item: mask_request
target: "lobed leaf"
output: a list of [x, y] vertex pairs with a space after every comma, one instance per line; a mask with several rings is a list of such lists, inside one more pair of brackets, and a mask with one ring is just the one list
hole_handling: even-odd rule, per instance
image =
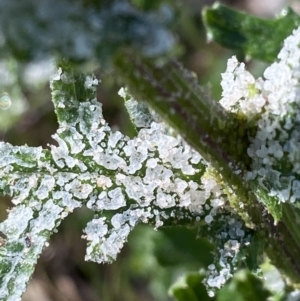
[[[49, 145], [49, 149], [20, 146], [13, 146], [4, 142], [0, 142], [0, 192], [11, 196], [15, 207], [10, 211], [8, 219], [0, 224], [1, 242], [0, 250], [1, 276], [0, 295], [2, 300], [18, 300], [33, 271], [37, 260], [49, 238], [63, 219], [76, 208], [86, 206], [95, 212], [94, 220], [90, 221], [84, 231], [84, 236], [88, 242], [86, 259], [98, 262], [110, 262], [115, 259], [132, 228], [140, 222], [153, 224], [156, 228], [165, 224], [180, 223], [194, 224], [195, 220], [210, 228], [214, 220], [218, 223], [218, 215], [227, 210], [226, 197], [220, 195], [220, 187], [209, 175], [205, 175], [206, 164], [199, 154], [193, 150], [179, 137], [171, 135], [162, 123], [150, 122], [139, 128], [137, 137], [130, 139], [119, 132], [112, 132], [103, 117], [101, 106], [95, 98], [97, 80], [92, 76], [77, 75], [69, 70], [60, 68], [51, 83], [53, 101], [58, 118], [59, 128], [53, 138], [57, 141], [57, 145]], [[139, 112], [130, 111], [134, 120], [138, 120]], [[153, 118], [147, 113], [147, 120]]]

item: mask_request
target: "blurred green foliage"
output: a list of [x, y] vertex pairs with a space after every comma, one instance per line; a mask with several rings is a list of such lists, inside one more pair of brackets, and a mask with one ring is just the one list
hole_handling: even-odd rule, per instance
[[236, 52], [252, 58], [272, 63], [277, 57], [277, 55], [281, 49], [283, 40], [300, 24], [300, 17], [293, 10], [289, 8], [283, 12], [279, 18], [268, 20], [255, 17], [245, 13], [239, 12], [221, 4], [217, 4], [210, 8], [203, 9], [203, 20], [207, 30], [208, 38], [220, 43], [224, 47], [232, 49]]

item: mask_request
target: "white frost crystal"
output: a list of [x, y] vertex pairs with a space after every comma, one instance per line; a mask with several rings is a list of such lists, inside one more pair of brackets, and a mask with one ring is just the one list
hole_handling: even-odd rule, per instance
[[228, 60], [226, 72], [222, 74], [222, 80], [221, 85], [223, 90], [222, 97], [220, 103], [223, 107], [227, 109], [235, 112], [239, 109], [246, 115], [251, 116], [261, 112], [262, 108], [266, 102], [264, 96], [258, 93], [262, 88], [260, 79], [256, 81], [254, 77], [245, 68], [245, 64], [238, 62], [235, 56]]

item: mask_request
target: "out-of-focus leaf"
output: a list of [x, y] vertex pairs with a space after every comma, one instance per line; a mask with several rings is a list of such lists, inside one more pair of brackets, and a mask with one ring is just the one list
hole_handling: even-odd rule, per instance
[[207, 293], [206, 289], [204, 285], [202, 282], [205, 276], [204, 273], [200, 272], [201, 273], [189, 273], [187, 274], [171, 287], [169, 292], [174, 299], [178, 301], [216, 301], [215, 297], [209, 297]]
[[[103, 63], [109, 61], [114, 52], [121, 47], [128, 46], [132, 47], [147, 55], [154, 56], [168, 52], [174, 44], [175, 39], [168, 29], [166, 24], [173, 14], [171, 10], [165, 13], [152, 11], [148, 13], [139, 11], [127, 1], [106, 1], [100, 8], [91, 2], [85, 5], [84, 1], [52, 0], [31, 1], [3, 0], [0, 4], [0, 57], [6, 57], [12, 54], [16, 59], [25, 61], [47, 57], [55, 53], [62, 57], [71, 59], [77, 62], [97, 60]], [[13, 17], [18, 14], [18, 18]]]
[[284, 13], [278, 18], [270, 20], [258, 18], [235, 10], [223, 5], [216, 3], [213, 7], [204, 9], [203, 12], [203, 20], [207, 30], [208, 38], [217, 42], [223, 46], [234, 50], [256, 59], [262, 60], [267, 62], [271, 62], [275, 60], [285, 38], [293, 32], [291, 31], [300, 25], [300, 17], [290, 8], [284, 11]]
[[251, 243], [250, 244], [246, 250], [246, 254], [240, 254], [245, 256], [245, 263], [248, 269], [253, 272], [256, 272], [258, 268], [259, 264], [261, 264], [262, 260], [262, 256], [264, 249], [264, 241], [261, 237], [260, 238], [258, 233], [255, 233], [252, 237]]
[[218, 292], [217, 299], [219, 301], [233, 301], [231, 300], [240, 301], [265, 301], [272, 295], [268, 290], [264, 288], [262, 280], [256, 277], [247, 270], [242, 270], [235, 274], [235, 275], [231, 281]]
[[197, 269], [208, 266], [213, 261], [213, 257], [211, 253], [213, 248], [205, 239], [196, 239], [197, 235], [197, 229], [188, 229], [184, 227], [168, 227], [160, 229], [164, 236], [156, 236], [157, 240], [159, 239], [163, 239], [164, 243], [155, 243], [155, 254], [157, 258], [161, 265], [165, 266], [169, 266], [183, 264], [193, 264], [198, 263], [195, 267]]

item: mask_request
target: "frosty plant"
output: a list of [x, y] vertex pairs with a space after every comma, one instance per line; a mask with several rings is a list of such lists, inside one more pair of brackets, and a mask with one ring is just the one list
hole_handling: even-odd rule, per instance
[[[131, 139], [111, 129], [103, 117], [101, 104], [96, 99], [96, 89], [99, 82], [93, 75], [81, 74], [68, 63], [59, 64], [58, 69], [51, 79], [52, 98], [59, 125], [53, 137], [57, 143], [45, 149], [40, 147], [16, 146], [0, 141], [0, 194], [11, 196], [14, 207], [9, 210], [8, 217], [0, 225], [0, 300], [19, 301], [33, 272], [38, 258], [62, 220], [76, 208], [85, 206], [94, 212], [94, 216], [83, 231], [83, 238], [87, 240], [86, 260], [102, 263], [109, 263], [115, 260], [132, 229], [139, 223], [149, 223], [156, 229], [163, 226], [186, 225], [198, 227], [200, 236], [207, 238], [214, 246], [214, 259], [199, 279], [199, 286], [204, 284], [211, 298], [215, 298], [216, 290], [224, 286], [239, 268], [246, 267], [259, 275], [259, 260], [265, 252], [287, 281], [286, 291], [296, 289], [300, 282], [300, 263], [298, 259], [300, 250], [299, 219], [300, 185], [300, 109], [299, 105], [300, 29], [296, 29], [285, 41], [276, 61], [266, 69], [262, 78], [255, 79], [235, 57], [229, 59], [226, 72], [222, 74], [222, 98], [219, 103], [212, 100], [198, 84], [196, 78], [175, 61], [158, 60], [140, 55], [128, 48], [115, 51], [111, 60], [115, 73], [126, 86], [119, 91], [136, 130], [136, 137]], [[217, 34], [214, 12], [208, 10], [205, 15], [208, 29], [216, 40], [221, 39]], [[260, 292], [259, 297], [267, 298], [270, 294], [253, 275], [247, 275], [248, 279]], [[80, 59], [86, 53], [73, 40], [76, 50], [70, 57]], [[260, 52], [243, 42], [244, 53], [259, 56]], [[90, 51], [97, 49], [96, 39], [90, 39]], [[119, 10], [114, 7], [105, 13], [119, 14]], [[181, 295], [175, 287], [172, 294], [180, 300]], [[89, 30], [103, 29], [91, 22]], [[8, 109], [6, 97], [1, 103], [3, 109]], [[216, 9], [216, 15], [226, 9], [222, 6]], [[90, 19], [94, 16], [92, 10], [86, 10]], [[238, 33], [233, 24], [229, 29]], [[126, 12], [135, 13], [126, 6]], [[190, 286], [187, 281], [185, 289]]]
[[[215, 218], [224, 225], [217, 231], [229, 231], [224, 237], [218, 239], [220, 247], [225, 249], [221, 255], [224, 268], [221, 275], [216, 272], [206, 280], [213, 287], [219, 287], [230, 277], [231, 265], [237, 260], [236, 255], [251, 239], [250, 231], [244, 228], [244, 223], [231, 211], [221, 187], [209, 173], [209, 167], [202, 157], [179, 137], [172, 135], [165, 125], [156, 121], [157, 117], [151, 115], [147, 106], [132, 99], [124, 88], [120, 90], [120, 95], [124, 97], [126, 106], [138, 131], [137, 138], [130, 139], [119, 132], [112, 132], [102, 116], [101, 104], [95, 100], [95, 93], [98, 80], [91, 76], [75, 75], [69, 70], [60, 68], [51, 81], [52, 97], [59, 123], [59, 128], [53, 137], [59, 146], [50, 145], [49, 149], [35, 148], [25, 146], [17, 147], [1, 141], [1, 193], [12, 196], [15, 207], [10, 210], [8, 218], [0, 225], [1, 241], [1, 300], [17, 300], [25, 289], [25, 285], [32, 273], [37, 259], [50, 236], [62, 220], [76, 208], [86, 206], [95, 212], [95, 218], [87, 224], [83, 236], [88, 242], [86, 259], [101, 263], [114, 261], [132, 228], [139, 222], [150, 223], [156, 228], [174, 223], [191, 224], [197, 222], [210, 229]], [[225, 253], [226, 247], [231, 254]]]

